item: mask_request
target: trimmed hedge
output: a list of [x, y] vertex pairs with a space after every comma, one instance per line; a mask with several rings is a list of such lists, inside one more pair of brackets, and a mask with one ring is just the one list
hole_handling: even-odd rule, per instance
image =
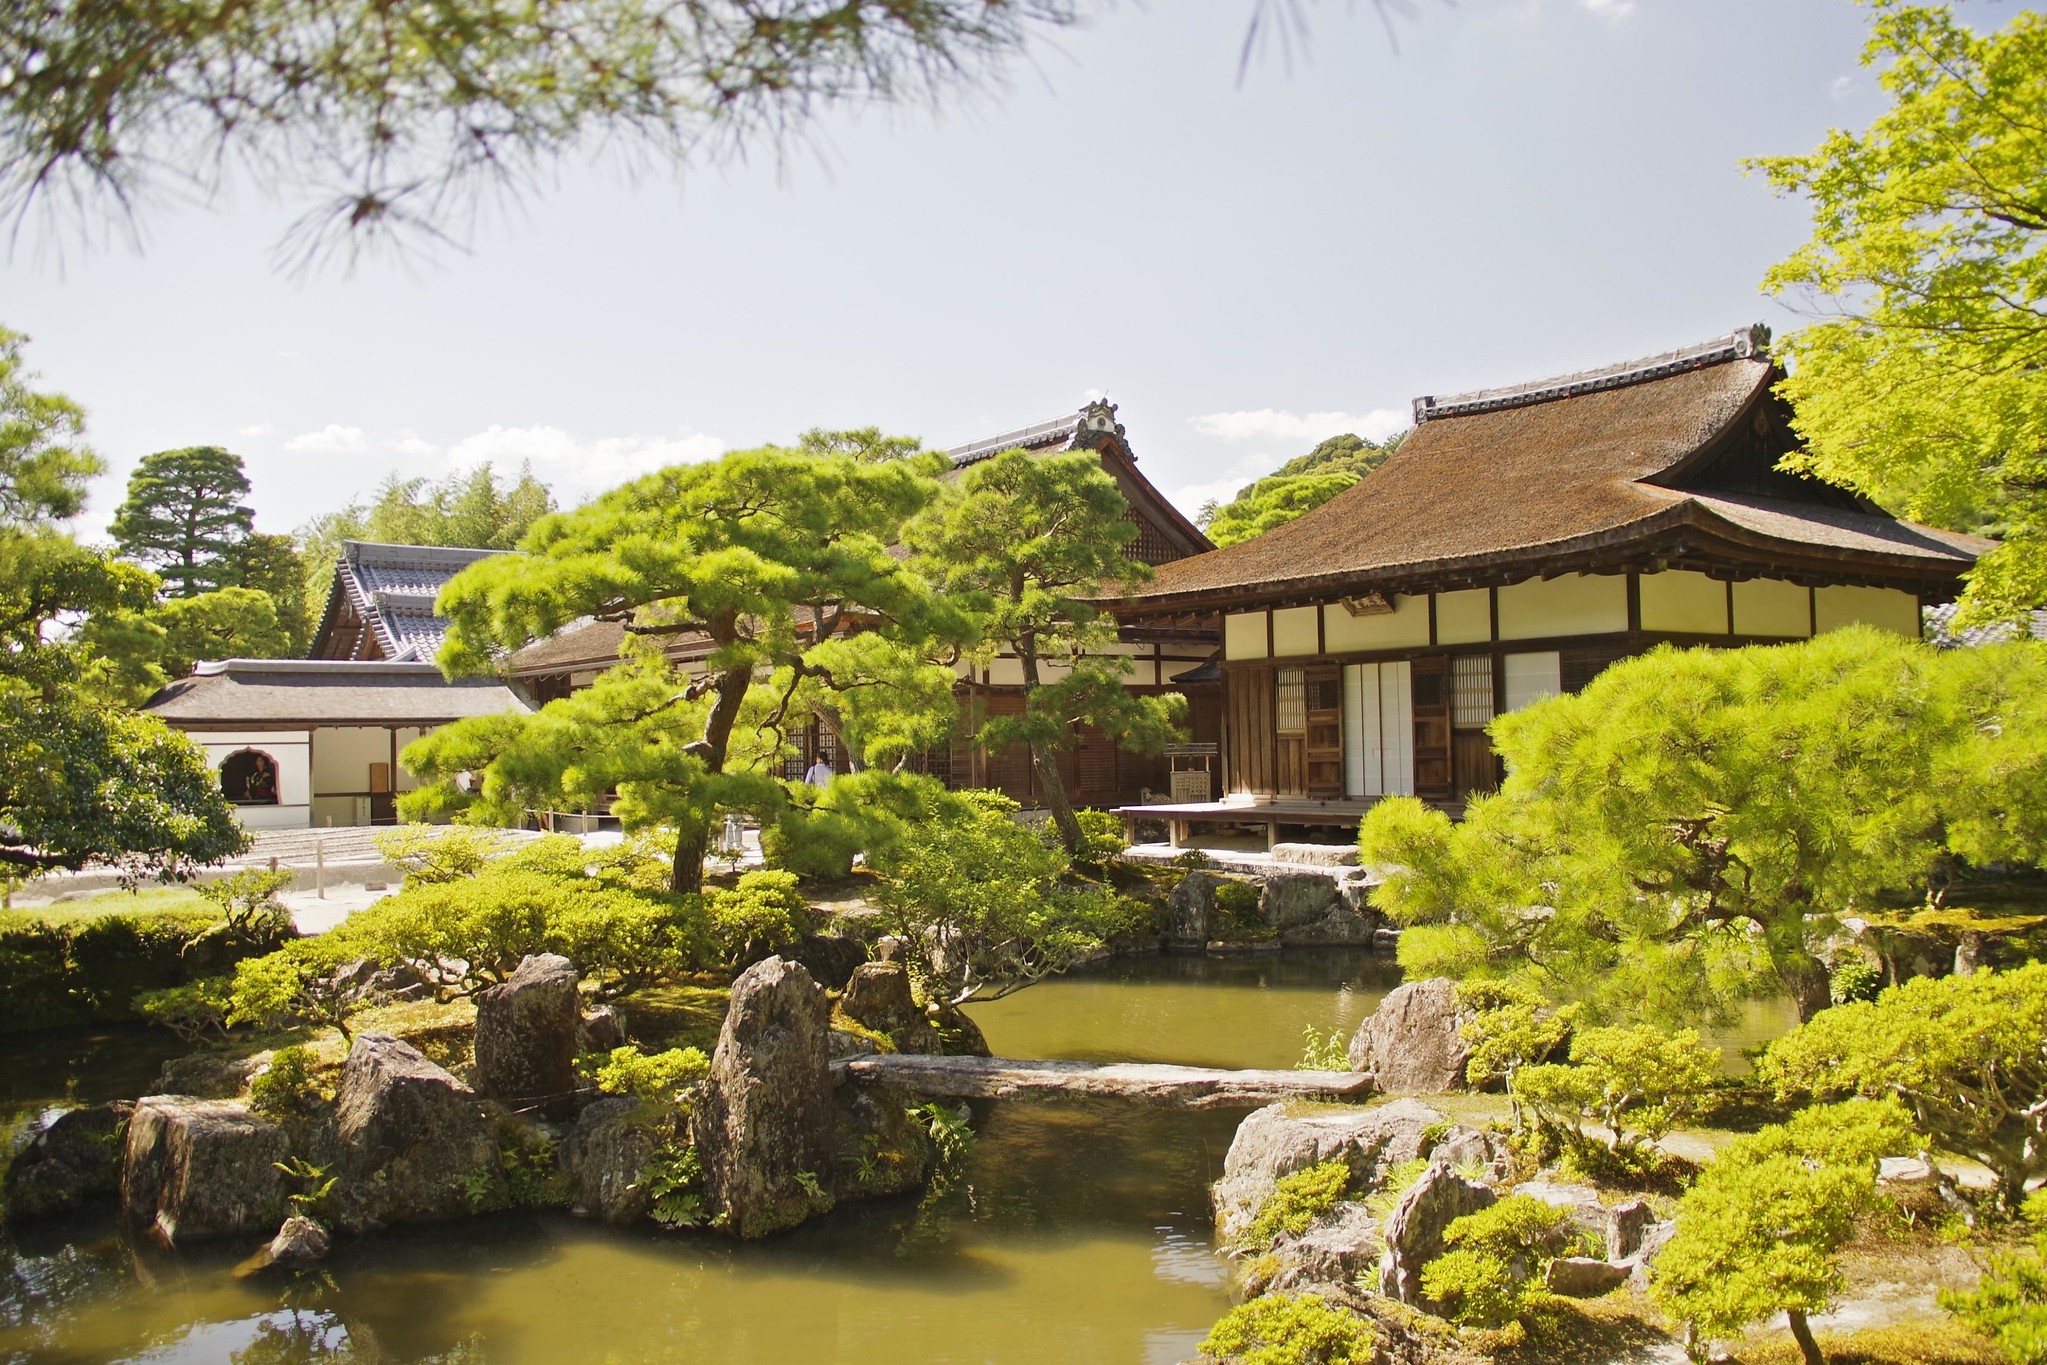
[[196, 911], [163, 911], [137, 914], [114, 913], [90, 918], [52, 922], [28, 912], [0, 913], [0, 1032], [134, 1020], [133, 998], [140, 992], [180, 985], [227, 970], [233, 956], [217, 933], [188, 954], [187, 949], [221, 922], [216, 913]]

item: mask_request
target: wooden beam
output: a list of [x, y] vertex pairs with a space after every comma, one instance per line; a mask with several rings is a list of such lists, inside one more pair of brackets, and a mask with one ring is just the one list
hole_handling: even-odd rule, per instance
[[1028, 1094], [1106, 1097], [1191, 1108], [1254, 1107], [1289, 1098], [1364, 1098], [1375, 1091], [1372, 1073], [1287, 1070], [1230, 1070], [1156, 1064], [1082, 1062], [903, 1054], [858, 1056], [832, 1065], [850, 1082], [891, 1087], [922, 1096], [979, 1099], [1010, 1098]]

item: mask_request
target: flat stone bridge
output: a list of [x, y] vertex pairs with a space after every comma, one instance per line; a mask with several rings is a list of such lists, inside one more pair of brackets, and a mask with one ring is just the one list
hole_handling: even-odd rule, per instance
[[1008, 1098], [1027, 1095], [1108, 1097], [1190, 1108], [1255, 1107], [1286, 1099], [1357, 1099], [1374, 1093], [1373, 1073], [1293, 1070], [1233, 1070], [1144, 1063], [1104, 1063], [909, 1054], [865, 1055], [832, 1064], [852, 1082], [890, 1087], [937, 1098]]

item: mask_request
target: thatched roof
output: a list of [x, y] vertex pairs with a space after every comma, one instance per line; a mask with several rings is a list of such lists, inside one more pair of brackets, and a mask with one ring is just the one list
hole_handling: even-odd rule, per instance
[[1791, 440], [1771, 387], [1780, 372], [1738, 333], [1719, 342], [1537, 383], [1415, 403], [1418, 425], [1384, 465], [1317, 510], [1251, 540], [1162, 566], [1137, 593], [1140, 606], [1189, 606], [1338, 588], [1416, 590], [1453, 580], [1506, 582], [1535, 573], [1618, 568], [1626, 555], [1672, 546], [1691, 553], [1708, 544], [1756, 565], [1819, 573], [1830, 567], [1875, 576], [1948, 582], [1965, 570], [1990, 542], [1899, 521], [1841, 491], [1776, 472], [1770, 439]]
[[409, 727], [445, 724], [463, 718], [529, 710], [496, 678], [445, 680], [434, 665], [422, 662], [232, 659], [198, 664], [194, 674], [161, 688], [142, 709], [180, 728], [291, 728], [356, 725]]

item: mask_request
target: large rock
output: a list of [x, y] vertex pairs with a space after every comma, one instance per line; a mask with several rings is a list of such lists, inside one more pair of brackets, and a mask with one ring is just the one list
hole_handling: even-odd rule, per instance
[[892, 1197], [923, 1186], [936, 1153], [927, 1129], [911, 1120], [907, 1112], [914, 1098], [889, 1089], [842, 1084], [836, 1094], [836, 1194], [841, 1201]]
[[1338, 890], [1335, 876], [1320, 872], [1275, 870], [1265, 876], [1259, 902], [1259, 913], [1265, 924], [1281, 933], [1325, 920], [1335, 911], [1349, 912]]
[[1232, 879], [1210, 871], [1196, 870], [1188, 873], [1177, 883], [1169, 897], [1168, 940], [1179, 947], [1200, 947], [1213, 937], [1218, 924], [1214, 895], [1219, 887], [1231, 883]]
[[1535, 1198], [1557, 1209], [1568, 1212], [1578, 1228], [1601, 1238], [1603, 1243], [1609, 1239], [1612, 1229], [1609, 1211], [1602, 1203], [1596, 1189], [1588, 1185], [1563, 1183], [1537, 1180], [1515, 1185], [1512, 1194]]
[[155, 1093], [213, 1099], [231, 1099], [242, 1095], [252, 1077], [271, 1059], [268, 1052], [242, 1057], [231, 1057], [213, 1053], [200, 1053], [167, 1061], [161, 1068]]
[[285, 1220], [265, 1250], [267, 1264], [297, 1267], [313, 1264], [325, 1258], [330, 1250], [330, 1238], [326, 1229], [316, 1221], [302, 1216], [293, 1216]]
[[573, 1206], [575, 1211], [616, 1224], [634, 1223], [648, 1216], [652, 1197], [641, 1177], [663, 1141], [679, 1126], [679, 1114], [671, 1107], [657, 1107], [629, 1096], [600, 1099], [586, 1107], [558, 1150], [560, 1163], [573, 1181]]
[[1381, 1253], [1378, 1222], [1363, 1203], [1346, 1200], [1298, 1236], [1282, 1236], [1271, 1247], [1273, 1271], [1261, 1289], [1265, 1292], [1290, 1291], [1302, 1285], [1319, 1282], [1353, 1283], [1377, 1269]]
[[1519, 1159], [1507, 1134], [1460, 1125], [1429, 1155], [1459, 1170], [1478, 1168], [1489, 1183], [1497, 1184], [1509, 1178], [1519, 1164]]
[[336, 1170], [340, 1177], [330, 1198], [339, 1226], [352, 1231], [393, 1223], [432, 1221], [464, 1216], [502, 1197], [503, 1183], [491, 1108], [466, 1085], [404, 1042], [387, 1034], [367, 1033], [355, 1038], [338, 1086], [334, 1133]]
[[1454, 983], [1445, 977], [1404, 984], [1388, 994], [1373, 1013], [1361, 1023], [1349, 1046], [1349, 1062], [1354, 1070], [1371, 1071], [1382, 1094], [1433, 1094], [1463, 1089], [1468, 1049], [1458, 1034], [1462, 1015], [1454, 1000]]
[[573, 1117], [577, 1084], [574, 1064], [581, 1021], [576, 971], [569, 959], [551, 953], [526, 957], [509, 979], [482, 992], [477, 1001], [475, 1054], [480, 1091], [519, 1112], [531, 1112], [556, 1121]]
[[1618, 1261], [1634, 1256], [1641, 1248], [1645, 1234], [1657, 1220], [1652, 1208], [1645, 1200], [1635, 1199], [1606, 1209], [1605, 1252], [1609, 1260]]
[[792, 954], [819, 982], [834, 986], [844, 983], [868, 957], [868, 945], [860, 938], [833, 933], [815, 933], [804, 935]]
[[1551, 1293], [1567, 1297], [1590, 1298], [1602, 1296], [1618, 1288], [1629, 1280], [1630, 1267], [1588, 1257], [1556, 1257], [1549, 1264], [1545, 1274], [1545, 1288]]
[[851, 971], [840, 1001], [840, 1010], [856, 1022], [874, 1031], [891, 1032], [921, 1020], [921, 1012], [915, 1001], [909, 973], [899, 962], [864, 962]]
[[205, 1238], [258, 1233], [275, 1225], [284, 1200], [284, 1176], [278, 1165], [290, 1154], [286, 1131], [235, 1102], [160, 1095], [141, 1099], [129, 1121], [120, 1184], [122, 1205], [126, 1213], [166, 1246]]
[[729, 1233], [753, 1239], [797, 1224], [830, 1205], [830, 1195], [813, 1193], [831, 1182], [834, 1160], [832, 1090], [827, 1041], [829, 1006], [825, 995], [801, 964], [775, 956], [753, 964], [735, 982], [707, 1081], [691, 1116], [691, 1134], [703, 1166], [706, 1204]]
[[1415, 1185], [1406, 1192], [1386, 1222], [1383, 1232], [1384, 1247], [1380, 1267], [1380, 1292], [1415, 1307], [1438, 1313], [1440, 1306], [1427, 1300], [1421, 1289], [1422, 1268], [1444, 1251], [1443, 1233], [1457, 1218], [1481, 1211], [1498, 1201], [1490, 1187], [1458, 1175], [1444, 1162], [1433, 1162]]
[[622, 1010], [617, 1005], [602, 1005], [582, 1016], [576, 1048], [578, 1054], [591, 1053], [607, 1053], [630, 1044], [630, 1036]]
[[1212, 1189], [1219, 1240], [1234, 1243], [1272, 1194], [1280, 1177], [1332, 1160], [1341, 1159], [1351, 1168], [1353, 1193], [1366, 1193], [1378, 1187], [1387, 1168], [1423, 1155], [1426, 1137], [1446, 1121], [1441, 1113], [1418, 1100], [1406, 1099], [1364, 1108], [1341, 1108], [1295, 1114], [1290, 1103], [1276, 1103], [1253, 1112], [1239, 1125], [1226, 1158], [1223, 1177]]
[[37, 1131], [11, 1162], [5, 1179], [4, 1216], [13, 1222], [74, 1213], [91, 1202], [115, 1197], [119, 1192], [124, 1127], [135, 1105], [119, 1101], [98, 1106], [65, 1112]]

